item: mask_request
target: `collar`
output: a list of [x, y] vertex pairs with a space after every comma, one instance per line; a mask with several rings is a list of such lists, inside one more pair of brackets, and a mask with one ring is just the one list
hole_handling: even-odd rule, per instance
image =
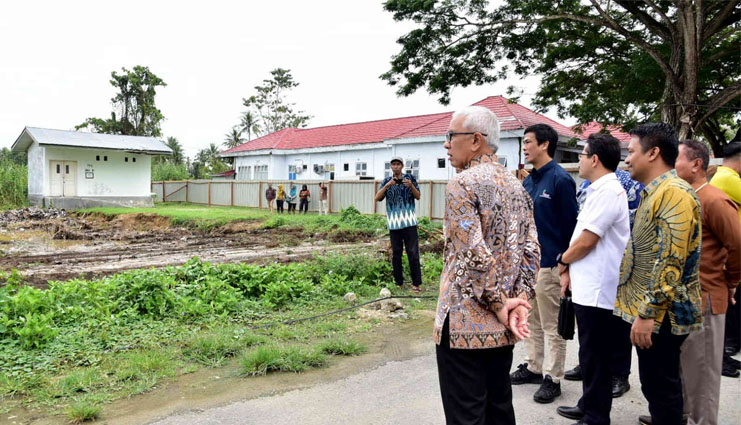
[[467, 165], [463, 167], [463, 171], [464, 170], [486, 163], [496, 163], [498, 162], [496, 154], [493, 153], [489, 154], [483, 154], [476, 157], [471, 160]]
[[531, 174], [532, 174], [534, 178], [542, 176], [555, 166], [556, 162], [552, 159], [538, 170], [534, 166], [532, 170], [531, 169]]
[[659, 185], [665, 181], [671, 178], [677, 178], [676, 170], [672, 169], [664, 173], [656, 178], [647, 185], [644, 188], [642, 192], [642, 197], [649, 195], [658, 188]]
[[614, 172], [606, 174], [598, 179], [594, 182], [589, 185], [587, 189], [591, 191], [597, 190], [609, 182], [613, 181], [617, 181], [617, 177]]
[[719, 170], [717, 171], [723, 170], [734, 175], [738, 177], [741, 176], [735, 170], [731, 168], [726, 166], [720, 165], [717, 170]]

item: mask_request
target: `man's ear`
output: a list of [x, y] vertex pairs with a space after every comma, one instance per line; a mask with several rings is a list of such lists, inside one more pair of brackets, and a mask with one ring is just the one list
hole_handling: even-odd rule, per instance
[[648, 160], [651, 162], [659, 158], [660, 154], [660, 148], [656, 147], [654, 147], [650, 149], [650, 152], [648, 152]]

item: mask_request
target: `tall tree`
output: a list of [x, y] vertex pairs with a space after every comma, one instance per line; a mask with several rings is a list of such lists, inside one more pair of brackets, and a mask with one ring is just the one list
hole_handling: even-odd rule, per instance
[[241, 126], [243, 132], [246, 131], [247, 133], [247, 141], [250, 141], [253, 135], [258, 136], [261, 130], [259, 124], [257, 115], [251, 110], [247, 110], [242, 114], [240, 126]]
[[173, 152], [172, 156], [170, 157], [170, 161], [175, 164], [184, 164], [185, 160], [182, 146], [178, 140], [174, 137], [168, 137], [166, 144]]
[[229, 149], [236, 147], [240, 145], [246, 141], [242, 136], [242, 130], [237, 127], [233, 127], [229, 132], [225, 134], [225, 140], [223, 146]]
[[400, 37], [401, 51], [392, 58], [391, 69], [380, 77], [392, 85], [399, 85], [398, 94], [408, 95], [423, 87], [433, 94], [438, 94], [442, 103], [449, 103], [451, 87], [491, 83], [508, 76], [512, 70], [519, 75], [541, 75], [542, 81], [532, 103], [541, 109], [555, 105], [560, 116], [571, 115], [583, 122], [598, 121], [608, 124], [624, 124], [628, 129], [638, 121], [659, 119], [674, 126], [682, 139], [704, 134], [718, 156], [721, 152], [729, 125], [738, 124], [741, 108], [741, 58], [738, 47], [741, 42], [741, 0], [560, 0], [549, 2], [538, 0], [504, 0], [493, 6], [487, 0], [386, 0], [384, 7], [399, 21], [414, 21], [419, 27]]
[[288, 92], [300, 84], [293, 79], [289, 69], [277, 68], [271, 71], [271, 78], [263, 80], [263, 84], [254, 87], [256, 94], [247, 98], [243, 98], [243, 104], [250, 110], [254, 110], [259, 118], [261, 129], [267, 133], [271, 133], [286, 128], [295, 128], [306, 127], [311, 117], [304, 112], [295, 109], [295, 104], [288, 101], [287, 96]]
[[165, 118], [155, 104], [156, 87], [165, 87], [166, 83], [144, 66], [135, 66], [132, 71], [122, 67], [122, 74], [112, 71], [110, 83], [119, 91], [111, 100], [114, 109], [109, 119], [97, 118], [89, 118], [74, 128], [78, 129], [86, 128], [94, 132], [113, 134], [160, 137], [161, 133], [160, 123]]

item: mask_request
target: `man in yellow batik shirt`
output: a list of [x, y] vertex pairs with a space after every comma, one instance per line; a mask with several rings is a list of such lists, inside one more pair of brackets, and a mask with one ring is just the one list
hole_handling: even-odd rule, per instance
[[640, 424], [681, 424], [683, 412], [683, 399], [680, 372], [680, 348], [689, 333], [702, 328], [702, 316], [699, 271], [701, 232], [700, 205], [691, 186], [677, 176], [673, 169], [678, 152], [678, 142], [675, 131], [665, 123], [647, 123], [632, 129], [626, 161], [632, 178], [646, 185], [642, 192], [631, 235], [622, 263], [614, 314], [622, 318], [631, 329], [631, 341], [637, 348], [642, 391], [648, 402], [651, 416], [639, 417]]

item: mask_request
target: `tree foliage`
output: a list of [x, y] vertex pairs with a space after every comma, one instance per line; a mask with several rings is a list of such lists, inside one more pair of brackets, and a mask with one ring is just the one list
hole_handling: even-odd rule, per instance
[[[507, 77], [512, 73], [523, 76], [536, 74], [543, 78], [532, 103], [541, 110], [555, 105], [560, 116], [571, 115], [582, 122], [597, 121], [607, 124], [621, 124], [628, 128], [640, 121], [659, 119], [674, 126], [682, 138], [704, 134], [717, 155], [726, 141], [728, 126], [739, 125], [741, 106], [741, 58], [738, 47], [741, 42], [741, 0], [561, 0], [546, 2], [539, 0], [505, 0], [490, 5], [487, 0], [387, 0], [384, 6], [398, 21], [412, 21], [418, 26], [400, 38], [401, 51], [392, 58], [391, 69], [380, 76], [405, 96], [424, 87], [444, 103], [449, 103], [451, 87], [488, 84]], [[517, 94], [517, 89], [510, 87], [510, 94]]]
[[247, 132], [247, 141], [251, 140], [253, 135], [254, 136], [258, 137], [261, 131], [258, 117], [252, 110], [248, 110], [242, 113], [240, 125], [242, 132]]
[[166, 83], [144, 66], [135, 66], [131, 71], [123, 67], [120, 75], [115, 70], [111, 74], [112, 78], [109, 82], [119, 91], [111, 100], [114, 109], [109, 119], [97, 118], [89, 118], [74, 128], [78, 130], [84, 128], [99, 133], [142, 136], [161, 137], [161, 131], [160, 124], [164, 117], [160, 110], [155, 106], [156, 87], [165, 87]]
[[238, 127], [233, 127], [230, 132], [226, 133], [224, 137], [225, 137], [223, 145], [225, 148], [230, 149], [236, 147], [240, 145], [246, 141], [242, 136], [242, 130]]
[[[288, 92], [300, 84], [293, 79], [289, 69], [277, 68], [271, 71], [271, 78], [263, 80], [263, 84], [254, 87], [256, 94], [242, 100], [244, 105], [249, 110], [243, 114], [244, 118], [248, 112], [256, 114], [258, 128], [267, 133], [272, 133], [285, 128], [299, 128], [306, 127], [311, 117], [303, 111], [296, 109], [296, 105], [288, 100], [287, 96]], [[245, 119], [242, 126], [246, 124]]]

